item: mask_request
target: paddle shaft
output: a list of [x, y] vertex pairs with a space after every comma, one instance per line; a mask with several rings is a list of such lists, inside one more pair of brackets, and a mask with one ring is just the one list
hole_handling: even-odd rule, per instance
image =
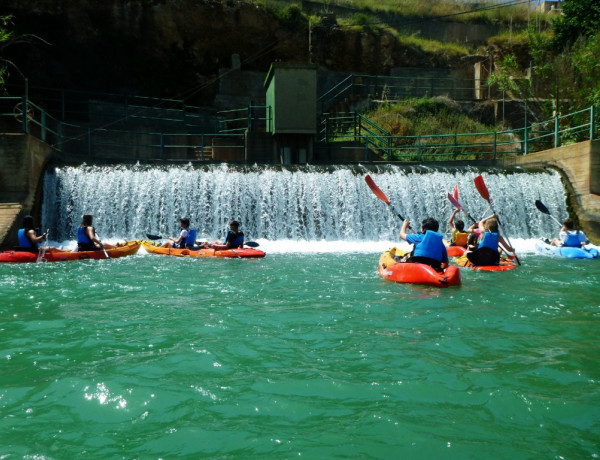
[[458, 201], [457, 198], [448, 193], [448, 198], [451, 203], [458, 209], [461, 211], [465, 212], [465, 213], [473, 223], [477, 223], [477, 221], [465, 210], [464, 209]]
[[103, 243], [100, 240], [100, 238], [98, 234], [96, 232], [96, 237], [99, 241], [99, 243], [106, 258], [109, 259], [110, 259], [110, 257], [105, 248]]
[[42, 261], [45, 255], [47, 249], [48, 243], [49, 228], [48, 230], [47, 228], [45, 240], [45, 244], [42, 249], [41, 247], [38, 252], [38, 256], [36, 262], [38, 262]]
[[[401, 221], [405, 220], [403, 216], [397, 211], [385, 194], [375, 183], [368, 173], [365, 177], [365, 181], [373, 193], [381, 200], [388, 205], [388, 206], [392, 211]], [[412, 231], [412, 228], [409, 226], [408, 228]]]
[[536, 200], [535, 203], [537, 209], [541, 212], [550, 216], [553, 220], [559, 224], [562, 229], [563, 224], [551, 214], [547, 207], [539, 200]]

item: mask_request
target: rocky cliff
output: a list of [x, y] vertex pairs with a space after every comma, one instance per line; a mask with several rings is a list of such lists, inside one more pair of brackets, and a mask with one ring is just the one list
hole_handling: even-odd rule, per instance
[[[451, 68], [455, 65], [444, 57], [401, 46], [394, 36], [384, 32], [351, 30], [328, 26], [309, 29], [305, 20], [300, 16], [281, 19], [271, 12], [250, 3], [229, 1], [191, 0], [63, 0], [58, 2], [50, 0], [4, 0], [1, 14], [12, 13], [18, 34], [33, 34], [41, 39], [25, 44], [16, 44], [5, 49], [5, 55], [16, 64], [32, 85], [51, 87], [187, 98], [196, 104], [209, 104], [217, 90], [219, 70], [230, 67], [231, 55], [240, 55], [241, 70], [266, 72], [273, 61], [307, 62], [309, 58], [309, 34], [312, 47], [312, 61], [330, 70], [387, 75], [395, 67]], [[13, 68], [10, 81], [18, 85], [22, 78]]]

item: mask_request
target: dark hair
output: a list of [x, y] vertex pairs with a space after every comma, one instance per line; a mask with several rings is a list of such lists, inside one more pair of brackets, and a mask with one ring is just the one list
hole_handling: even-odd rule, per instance
[[233, 220], [231, 221], [230, 221], [229, 225], [235, 228], [239, 228], [239, 224], [240, 225], [238, 221], [237, 220]]
[[189, 227], [190, 226], [190, 222], [189, 218], [185, 218], [185, 217], [180, 219], [180, 223], [187, 227]]
[[477, 245], [478, 237], [476, 233], [469, 233], [467, 243], [469, 246], [473, 246]]
[[437, 232], [439, 228], [439, 224], [437, 220], [433, 218], [429, 217], [422, 221], [422, 227], [423, 231], [431, 230], [432, 231]]
[[572, 230], [573, 230], [574, 226], [572, 219], [568, 218], [563, 222], [563, 224], [567, 229]]
[[90, 214], [84, 214], [82, 218], [81, 226], [88, 227], [88, 226], [92, 226], [93, 218], [94, 217]]
[[456, 220], [455, 224], [454, 224], [456, 229], [460, 232], [463, 232], [464, 228], [464, 222], [461, 220]]
[[23, 228], [24, 228], [28, 230], [30, 229], [34, 229], [34, 221], [32, 216], [28, 215], [23, 217], [23, 222], [22, 220]]

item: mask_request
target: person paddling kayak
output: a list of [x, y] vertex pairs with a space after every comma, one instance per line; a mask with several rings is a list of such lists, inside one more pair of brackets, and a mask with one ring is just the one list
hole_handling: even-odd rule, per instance
[[552, 246], [577, 247], [578, 248], [590, 243], [585, 233], [579, 230], [575, 230], [573, 221], [569, 218], [568, 218], [563, 222], [563, 226], [559, 233], [559, 238], [554, 238], [551, 243]]
[[19, 229], [17, 234], [18, 238], [19, 246], [19, 250], [32, 252], [36, 252], [40, 249], [39, 245], [47, 236], [47, 232], [37, 237], [34, 225], [34, 221], [33, 217], [28, 215], [23, 218], [22, 225], [23, 228]]
[[451, 246], [456, 246], [467, 247], [468, 239], [468, 233], [464, 229], [464, 222], [460, 219], [454, 220], [456, 215], [460, 211], [459, 209], [455, 209], [450, 218], [448, 222], [449, 228], [451, 232]]
[[199, 249], [195, 246], [196, 242], [197, 230], [190, 228], [190, 220], [187, 218], [181, 218], [180, 221], [181, 232], [178, 238], [170, 237], [168, 241], [162, 244], [162, 247], [168, 247], [186, 249]]
[[244, 243], [244, 233], [239, 229], [240, 223], [236, 220], [232, 220], [229, 224], [229, 229], [226, 236], [225, 240], [222, 244], [216, 243], [210, 245], [210, 247], [217, 250], [230, 249], [234, 249], [242, 247]]
[[472, 251], [467, 250], [466, 255], [469, 260], [475, 266], [486, 266], [497, 265], [500, 261], [500, 253], [502, 249], [511, 253], [515, 251], [498, 232], [498, 223], [496, 214], [480, 221], [478, 225], [481, 238], [476, 249]]
[[421, 233], [411, 234], [406, 234], [410, 224], [408, 219], [404, 219], [400, 233], [400, 238], [415, 246], [411, 256], [403, 262], [412, 263], [420, 263], [429, 265], [438, 270], [442, 270], [442, 264], [448, 264], [448, 256], [446, 248], [443, 242], [443, 235], [438, 232], [439, 224], [436, 219], [430, 217], [422, 220]]
[[93, 226], [93, 216], [90, 214], [84, 214], [81, 223], [77, 228], [76, 232], [77, 240], [77, 251], [92, 251], [103, 250], [102, 242], [99, 239]]

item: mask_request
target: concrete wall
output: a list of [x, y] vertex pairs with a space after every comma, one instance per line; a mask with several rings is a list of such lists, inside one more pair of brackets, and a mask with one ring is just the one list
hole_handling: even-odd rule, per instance
[[569, 205], [571, 213], [577, 217], [582, 228], [588, 236], [596, 242], [600, 241], [600, 140], [582, 142], [544, 151], [516, 157], [503, 163], [507, 165], [545, 167], [553, 167], [560, 171], [567, 184], [569, 195]]
[[27, 134], [0, 134], [0, 203], [19, 203], [21, 207], [19, 213], [6, 220], [2, 220], [0, 227], [0, 246], [16, 246], [16, 232], [20, 225], [23, 216], [29, 214], [34, 216], [36, 223], [39, 223], [39, 197], [41, 193], [41, 181], [45, 167], [49, 159], [54, 152], [50, 146]]

